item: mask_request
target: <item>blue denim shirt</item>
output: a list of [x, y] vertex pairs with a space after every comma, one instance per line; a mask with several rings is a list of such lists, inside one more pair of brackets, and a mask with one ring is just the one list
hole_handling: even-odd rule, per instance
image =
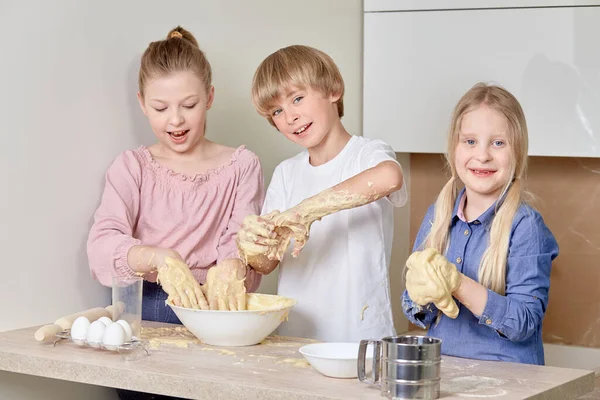
[[[488, 300], [482, 315], [478, 317], [457, 301], [460, 313], [455, 320], [442, 314], [437, 322], [438, 310], [432, 303], [422, 308], [413, 302], [405, 291], [402, 297], [402, 308], [409, 321], [423, 328], [429, 326], [428, 335], [442, 339], [442, 354], [473, 359], [505, 361], [544, 365], [544, 355], [542, 336], [542, 322], [547, 306], [552, 261], [558, 254], [558, 244], [539, 213], [527, 205], [522, 205], [518, 210], [512, 223], [506, 275], [506, 288], [504, 296], [488, 289]], [[456, 201], [451, 222], [449, 247], [445, 257], [455, 264], [460, 272], [477, 281], [480, 260], [488, 245], [489, 231], [495, 212], [495, 203], [475, 221], [467, 223], [458, 218], [457, 214], [463, 189]], [[414, 251], [421, 250], [434, 218], [434, 207], [430, 206], [416, 238]]]

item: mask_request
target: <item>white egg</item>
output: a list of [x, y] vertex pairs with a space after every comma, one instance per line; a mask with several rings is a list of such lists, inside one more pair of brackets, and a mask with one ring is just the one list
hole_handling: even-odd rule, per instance
[[114, 322], [109, 318], [107, 317], [102, 317], [97, 320], [103, 322], [105, 326], [108, 326]]
[[80, 345], [84, 345], [88, 330], [90, 326], [90, 321], [85, 316], [79, 316], [73, 323], [71, 327], [71, 337], [74, 343]]
[[125, 341], [128, 342], [132, 340], [132, 331], [131, 327], [127, 321], [123, 320], [118, 320], [117, 323], [121, 325], [123, 328], [125, 332]]
[[104, 334], [106, 329], [106, 327], [103, 322], [99, 321], [95, 321], [91, 323], [91, 324], [88, 330], [86, 338], [88, 344], [93, 347], [99, 348], [102, 343]]
[[117, 347], [122, 345], [125, 341], [126, 334], [124, 329], [122, 325], [115, 322], [108, 326], [104, 332], [104, 335], [102, 341], [104, 347], [109, 350], [116, 350]]

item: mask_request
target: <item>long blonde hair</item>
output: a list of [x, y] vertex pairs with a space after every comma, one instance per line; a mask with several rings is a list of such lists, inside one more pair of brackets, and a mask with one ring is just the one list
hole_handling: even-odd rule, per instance
[[449, 133], [446, 160], [447, 166], [451, 172], [451, 178], [445, 185], [438, 196], [435, 205], [435, 217], [430, 231], [425, 240], [425, 246], [437, 249], [441, 254], [445, 254], [449, 243], [449, 229], [454, 206], [458, 196], [457, 183], [458, 178], [454, 159], [463, 117], [483, 104], [498, 112], [506, 118], [508, 125], [508, 143], [512, 152], [510, 177], [502, 191], [496, 206], [495, 215], [490, 229], [488, 246], [483, 255], [479, 266], [478, 279], [480, 284], [504, 296], [507, 259], [512, 221], [521, 204], [525, 202], [526, 193], [522, 181], [526, 174], [528, 147], [528, 133], [524, 113], [517, 99], [502, 87], [478, 83], [465, 93], [454, 109]]

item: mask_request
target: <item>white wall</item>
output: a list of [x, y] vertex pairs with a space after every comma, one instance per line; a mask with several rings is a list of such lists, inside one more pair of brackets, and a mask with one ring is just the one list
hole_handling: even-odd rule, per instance
[[[109, 303], [110, 292], [91, 279], [88, 271], [85, 244], [93, 213], [99, 202], [106, 168], [119, 151], [153, 142], [153, 136], [137, 104], [135, 96], [139, 57], [149, 42], [163, 38], [172, 27], [180, 24], [195, 34], [213, 67], [216, 102], [209, 115], [209, 137], [230, 146], [245, 144], [261, 158], [267, 183], [276, 164], [301, 150], [281, 136], [254, 112], [249, 95], [252, 75], [261, 60], [276, 49], [293, 44], [313, 45], [330, 54], [338, 64], [346, 82], [344, 124], [351, 133], [361, 134], [362, 93], [362, 2], [358, 0], [312, 0], [302, 1], [246, 0], [180, 1], [168, 3], [156, 0], [83, 2], [78, 0], [63, 0], [54, 2], [6, 0], [0, 3], [0, 35], [3, 51], [0, 67], [0, 115], [4, 132], [0, 137], [0, 157], [1, 209], [0, 252], [3, 258], [0, 330], [47, 323], [65, 314]], [[92, 398], [108, 393], [93, 387], [70, 384], [57, 391], [43, 380], [0, 373], [0, 398], [40, 398], [49, 399]], [[402, 260], [408, 229], [408, 208], [397, 211], [403, 219], [397, 230], [395, 260]], [[276, 274], [264, 279], [260, 291], [275, 292]]]

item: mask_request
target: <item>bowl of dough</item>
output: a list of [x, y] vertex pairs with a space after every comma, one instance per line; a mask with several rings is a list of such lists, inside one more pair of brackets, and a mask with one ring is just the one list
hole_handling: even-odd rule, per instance
[[203, 343], [216, 346], [248, 346], [260, 343], [278, 327], [283, 322], [287, 320], [290, 310], [297, 304], [296, 300], [280, 296], [256, 293], [246, 293], [247, 309], [238, 311], [201, 310], [177, 306], [168, 301], [167, 303], [175, 313], [185, 327]]

